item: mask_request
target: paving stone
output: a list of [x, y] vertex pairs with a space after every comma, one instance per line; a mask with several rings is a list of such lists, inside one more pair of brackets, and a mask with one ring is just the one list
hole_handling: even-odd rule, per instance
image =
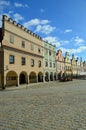
[[86, 130], [86, 80], [74, 80], [71, 82], [65, 82], [59, 83], [58, 81], [46, 83], [33, 84], [28, 85], [26, 89], [26, 87], [25, 85], [21, 87], [22, 86], [11, 88], [7, 88], [6, 90], [2, 91], [0, 91], [0, 130]]

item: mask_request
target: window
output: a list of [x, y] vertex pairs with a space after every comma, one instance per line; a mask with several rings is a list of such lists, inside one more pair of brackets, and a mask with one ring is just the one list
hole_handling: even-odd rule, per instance
[[22, 48], [25, 48], [25, 41], [22, 41], [22, 46], [21, 44]]
[[41, 61], [38, 61], [38, 66], [41, 67]]
[[26, 60], [23, 56], [21, 59], [21, 64], [24, 65], [26, 64]]
[[48, 54], [48, 50], [46, 48], [45, 50], [45, 54], [47, 55]]
[[53, 68], [55, 68], [55, 63], [53, 63]]
[[50, 62], [50, 67], [52, 67], [52, 62]]
[[31, 48], [29, 49], [34, 50], [34, 46], [31, 42], [30, 47]]
[[11, 34], [10, 37], [10, 43], [14, 43], [14, 35]]
[[40, 48], [38, 48], [38, 52], [40, 53]]
[[45, 67], [48, 67], [48, 63], [49, 62], [45, 61]]
[[51, 56], [51, 51], [49, 51], [49, 56]]
[[31, 66], [34, 66], [34, 59], [31, 59]]
[[9, 58], [9, 62], [10, 64], [14, 64], [14, 60], [15, 60], [13, 55], [10, 55]]

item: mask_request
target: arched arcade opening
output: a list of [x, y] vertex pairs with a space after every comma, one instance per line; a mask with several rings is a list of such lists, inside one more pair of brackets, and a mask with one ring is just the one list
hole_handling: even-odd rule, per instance
[[23, 71], [22, 73], [21, 71], [19, 78], [19, 82], [20, 84], [24, 84], [28, 83], [28, 78], [27, 73]]
[[49, 81], [49, 72], [46, 72], [45, 75], [45, 81]]
[[18, 84], [17, 76], [18, 78], [18, 76], [16, 72], [14, 71], [9, 71], [6, 76], [6, 86], [13, 86]]
[[38, 74], [38, 82], [43, 82], [43, 74], [44, 73], [40, 72]]
[[29, 82], [32, 83], [36, 83], [37, 81], [36, 73], [35, 72], [31, 72], [29, 76]]

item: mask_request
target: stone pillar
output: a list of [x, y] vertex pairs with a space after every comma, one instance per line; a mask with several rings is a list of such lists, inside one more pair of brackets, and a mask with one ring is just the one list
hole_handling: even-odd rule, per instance
[[28, 78], [27, 81], [28, 79], [27, 84], [29, 84], [29, 76], [28, 74]]
[[50, 80], [50, 71], [48, 76], [49, 82]]
[[5, 77], [2, 73], [1, 81], [2, 85], [2, 89], [5, 89], [6, 87], [6, 75]]
[[43, 82], [45, 82], [45, 73], [43, 76]]
[[37, 82], [38, 84], [38, 74], [36, 77]]
[[17, 78], [17, 86], [21, 85], [19, 83], [19, 75]]

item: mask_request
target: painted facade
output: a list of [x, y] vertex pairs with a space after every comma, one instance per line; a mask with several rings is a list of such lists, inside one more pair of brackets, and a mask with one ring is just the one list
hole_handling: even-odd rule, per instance
[[75, 75], [79, 76], [81, 74], [80, 73], [84, 72], [86, 67], [86, 63], [83, 64], [82, 59], [79, 62], [78, 58], [76, 61], [73, 54], [72, 58], [71, 60], [68, 52], [66, 52], [65, 57], [65, 59], [62, 55], [62, 51], [60, 50], [57, 51], [57, 55], [56, 52], [56, 46], [53, 45], [43, 40], [41, 37], [27, 29], [23, 26], [19, 24], [18, 24], [10, 18], [6, 17], [8, 16], [3, 15], [2, 20], [2, 28], [0, 28], [0, 87], [3, 88], [10, 86], [18, 86], [22, 84], [37, 83], [35, 82], [53, 81], [58, 79], [59, 73], [61, 77], [64, 73], [67, 76]]
[[78, 57], [77, 59], [77, 63], [76, 61], [77, 65], [77, 77], [79, 77], [80, 73], [80, 62]]
[[72, 54], [71, 65], [72, 73], [72, 77], [75, 78], [77, 77], [77, 61], [74, 56], [74, 54]]
[[43, 82], [44, 70], [43, 53], [43, 42], [42, 38], [29, 30], [28, 30], [21, 25], [16, 23], [16, 22], [4, 15], [3, 14], [2, 23], [2, 27], [0, 30], [0, 86], [2, 87], [15, 85], [19, 86], [21, 84], [27, 83], [25, 84], [36, 82]]
[[67, 77], [72, 75], [72, 73], [71, 60], [69, 54], [69, 52], [66, 52], [64, 60], [65, 66], [65, 73]]
[[85, 73], [86, 71], [86, 62], [84, 60], [83, 65], [83, 69]]
[[44, 47], [44, 80], [47, 81], [51, 81], [56, 80], [56, 47], [54, 45], [50, 44], [47, 42], [43, 41]]
[[62, 55], [62, 51], [60, 50], [58, 50], [56, 56], [56, 72], [59, 80], [60, 78], [61, 77], [62, 77], [64, 73], [64, 57]]

